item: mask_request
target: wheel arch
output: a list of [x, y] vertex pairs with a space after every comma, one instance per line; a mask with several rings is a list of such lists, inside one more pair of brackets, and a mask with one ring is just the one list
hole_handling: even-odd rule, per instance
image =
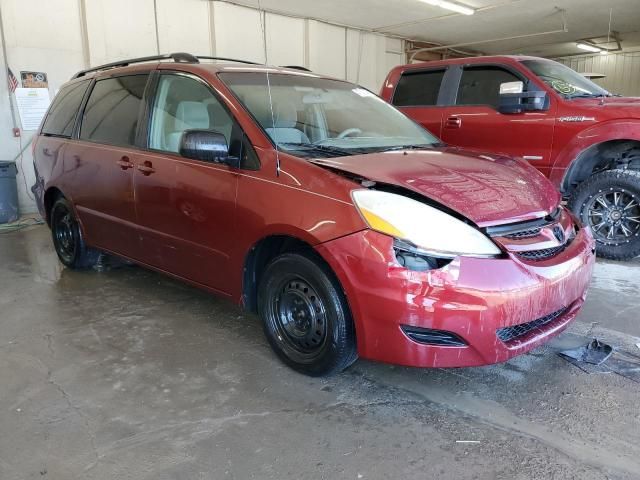
[[311, 244], [295, 236], [287, 234], [272, 234], [262, 238], [253, 244], [246, 255], [243, 266], [242, 277], [241, 303], [245, 309], [253, 312], [257, 312], [257, 292], [259, 283], [262, 275], [266, 267], [273, 258], [284, 253], [304, 252], [313, 254], [320, 258]]
[[53, 206], [58, 198], [67, 198], [64, 194], [58, 187], [52, 186], [47, 189], [44, 194], [43, 201], [44, 208], [45, 214], [45, 220], [50, 227], [50, 216], [51, 210]]
[[561, 183], [561, 190], [564, 195], [570, 195], [578, 185], [595, 173], [602, 171], [624, 168], [636, 169], [640, 170], [640, 139], [614, 139], [595, 143], [582, 150], [571, 163], [565, 174]]

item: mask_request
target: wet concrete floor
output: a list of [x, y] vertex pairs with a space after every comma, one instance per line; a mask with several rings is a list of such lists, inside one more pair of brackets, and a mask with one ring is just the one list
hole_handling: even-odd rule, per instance
[[[128, 267], [101, 272], [75, 272], [61, 268], [52, 249], [48, 229], [42, 226], [0, 236], [0, 480], [29, 479], [305, 479], [640, 479], [640, 384], [616, 374], [588, 374], [559, 358], [548, 346], [500, 365], [469, 369], [412, 369], [360, 361], [342, 374], [328, 379], [311, 379], [292, 372], [276, 359], [265, 341], [257, 318], [226, 302], [142, 268]], [[570, 332], [594, 335], [632, 353], [640, 339], [640, 261], [617, 263], [599, 261], [588, 302]]]

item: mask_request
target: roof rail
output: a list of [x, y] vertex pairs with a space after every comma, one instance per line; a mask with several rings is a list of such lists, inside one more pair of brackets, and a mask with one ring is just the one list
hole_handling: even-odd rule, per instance
[[311, 70], [310, 69], [303, 66], [293, 65], [285, 65], [281, 67], [284, 68], [299, 70], [302, 71], [311, 72]]
[[75, 79], [87, 75], [88, 73], [115, 68], [127, 66], [133, 64], [146, 62], [172, 59], [175, 63], [200, 63], [198, 59], [231, 61], [236, 62], [250, 64], [258, 64], [255, 62], [224, 57], [206, 56], [196, 56], [188, 53], [180, 52], [175, 53], [142, 57], [124, 60], [101, 65], [80, 71], [73, 75], [71, 79]]
[[228, 61], [246, 64], [255, 65], [263, 65], [261, 63], [245, 60], [225, 57], [211, 56], [201, 56], [199, 55], [195, 57], [198, 59], [211, 60], [217, 60]]

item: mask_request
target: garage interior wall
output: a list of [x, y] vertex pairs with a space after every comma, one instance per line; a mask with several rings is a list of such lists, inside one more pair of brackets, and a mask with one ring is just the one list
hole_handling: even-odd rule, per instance
[[[47, 72], [51, 97], [77, 71], [87, 67], [126, 58], [181, 51], [205, 55], [215, 55], [264, 62], [264, 41], [267, 45], [268, 63], [276, 65], [302, 65], [316, 72], [356, 82], [377, 93], [388, 71], [405, 60], [403, 40], [309, 19], [297, 18], [264, 12], [219, 1], [191, 0], [36, 0], [0, 0], [0, 7], [7, 58], [0, 58], [3, 73], [9, 66], [19, 80], [21, 71], [40, 71]], [[4, 75], [0, 84], [0, 161], [16, 161], [19, 170], [18, 183], [21, 213], [35, 212], [35, 204], [28, 189], [34, 182], [30, 142], [33, 132], [22, 132], [20, 139], [12, 136], [14, 120], [20, 125], [17, 111], [12, 119], [7, 83]], [[262, 20], [265, 26], [264, 35], [261, 26]]]
[[612, 53], [605, 55], [598, 54], [594, 55], [565, 57], [554, 59], [581, 73], [595, 73], [607, 75], [605, 78], [597, 79], [593, 81], [612, 93], [633, 97], [640, 97], [640, 56], [640, 51], [636, 52], [630, 52]]

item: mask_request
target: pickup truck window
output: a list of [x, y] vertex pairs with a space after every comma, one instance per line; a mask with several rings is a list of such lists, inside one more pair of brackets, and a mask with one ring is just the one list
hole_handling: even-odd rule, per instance
[[456, 105], [488, 105], [492, 107], [497, 108], [499, 104], [499, 93], [501, 83], [518, 81], [522, 80], [514, 74], [500, 67], [494, 66], [473, 67], [466, 67], [463, 71], [456, 101]]
[[432, 70], [428, 71], [410, 72], [402, 74], [396, 87], [392, 104], [399, 106], [431, 106], [436, 105], [445, 70]]
[[593, 97], [610, 96], [610, 93], [575, 71], [558, 62], [541, 60], [525, 60], [521, 62], [544, 82], [565, 98], [569, 99], [574, 98], [584, 98]]

